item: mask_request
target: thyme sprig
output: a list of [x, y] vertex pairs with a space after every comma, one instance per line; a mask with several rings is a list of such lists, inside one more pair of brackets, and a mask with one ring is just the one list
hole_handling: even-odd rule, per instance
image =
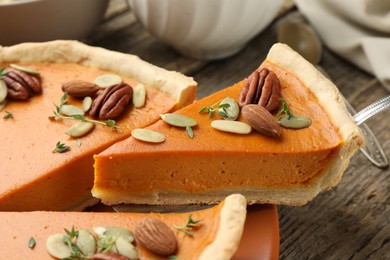
[[9, 111], [5, 111], [6, 114], [3, 116], [3, 119], [6, 119], [4, 120], [8, 119], [13, 118], [13, 113]]
[[219, 100], [219, 101], [210, 106], [202, 107], [204, 108], [200, 109], [199, 113], [203, 113], [207, 112], [210, 119], [211, 118], [212, 118], [215, 112], [217, 111], [218, 115], [224, 118], [226, 118], [228, 117], [226, 109], [227, 108], [231, 105], [230, 104], [224, 103], [225, 104], [220, 104], [222, 100]]
[[63, 105], [67, 104], [66, 101], [68, 94], [67, 92], [64, 92], [64, 95], [61, 97], [59, 105], [55, 105], [56, 108], [54, 112], [54, 116], [49, 116], [49, 119], [65, 119], [76, 120], [98, 124], [116, 129], [117, 129], [121, 128], [117, 125], [116, 126], [116, 121], [111, 119], [105, 121], [101, 121], [90, 119], [86, 117], [83, 115], [74, 115], [66, 116], [61, 114], [61, 109]]
[[73, 225], [71, 230], [69, 230], [65, 228], [64, 229], [66, 233], [63, 238], [64, 243], [66, 243], [69, 247], [71, 250], [71, 259], [77, 259], [81, 258], [82, 254], [81, 250], [80, 249], [76, 243], [79, 233], [79, 231], [74, 228], [74, 226]]
[[63, 153], [69, 150], [70, 150], [70, 146], [64, 145], [66, 144], [59, 142], [61, 141], [58, 141], [55, 148], [52, 152], [55, 153]]
[[103, 236], [99, 236], [98, 240], [98, 244], [99, 248], [98, 247], [98, 252], [105, 253], [105, 252], [109, 252], [111, 249], [115, 244], [116, 240], [112, 235], [108, 234], [107, 234]]
[[278, 112], [276, 116], [277, 119], [281, 119], [279, 118], [283, 117], [283, 112], [287, 118], [288, 119], [289, 119], [294, 116], [292, 112], [289, 110], [289, 106], [287, 102], [284, 98], [280, 98], [279, 100], [281, 101], [282, 105], [282, 107]]
[[191, 230], [200, 228], [198, 224], [202, 221], [200, 220], [196, 220], [192, 219], [192, 213], [190, 213], [186, 224], [182, 226], [180, 226], [174, 225], [175, 228], [179, 230], [184, 232], [186, 234], [190, 236], [193, 236], [193, 232]]

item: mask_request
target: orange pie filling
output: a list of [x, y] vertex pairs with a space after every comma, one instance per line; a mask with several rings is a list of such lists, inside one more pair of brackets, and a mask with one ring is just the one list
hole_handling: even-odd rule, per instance
[[[93, 195], [108, 204], [125, 203], [166, 204], [205, 203], [216, 203], [218, 199], [235, 191], [243, 193], [250, 203], [257, 202], [259, 197], [264, 197], [274, 190], [294, 187], [299, 188], [310, 187], [315, 179], [328, 169], [333, 158], [337, 157], [343, 142], [339, 131], [317, 99], [305, 85], [291, 73], [276, 65], [266, 61], [261, 66], [273, 71], [280, 79], [281, 94], [287, 101], [293, 114], [304, 115], [312, 120], [311, 126], [303, 129], [295, 130], [283, 128], [280, 138], [269, 137], [253, 131], [247, 135], [240, 135], [222, 132], [209, 126], [212, 120], [219, 118], [215, 114], [213, 119], [198, 112], [204, 107], [209, 106], [227, 97], [237, 100], [245, 80], [233, 86], [216, 93], [176, 112], [195, 119], [198, 124], [193, 128], [194, 136], [191, 140], [182, 128], [171, 126], [161, 120], [147, 128], [163, 133], [167, 137], [163, 143], [155, 144], [140, 141], [131, 137], [111, 147], [95, 157], [95, 179]], [[295, 195], [292, 193], [288, 196], [293, 200]], [[271, 199], [260, 201], [274, 203]], [[183, 197], [191, 197], [191, 200], [183, 200]], [[241, 116], [238, 121], [246, 121]]]
[[[92, 131], [86, 135], [79, 138], [71, 137], [64, 133], [78, 121], [70, 120], [50, 120], [48, 116], [53, 116], [53, 111], [63, 95], [61, 84], [70, 80], [79, 79], [91, 82], [98, 76], [109, 72], [95, 68], [69, 63], [37, 63], [25, 65], [39, 71], [43, 90], [42, 94], [34, 96], [27, 101], [8, 101], [5, 110], [12, 112], [13, 118], [2, 120], [0, 130], [0, 137], [2, 149], [0, 149], [1, 170], [0, 195], [0, 211], [53, 210], [80, 209], [97, 201], [91, 197], [91, 191], [93, 184], [93, 155], [102, 151], [111, 145], [129, 136], [132, 129], [139, 127], [144, 127], [156, 121], [161, 113], [171, 111], [176, 104], [173, 98], [155, 88], [146, 86], [147, 92], [147, 99], [144, 107], [135, 109], [132, 105], [128, 106], [122, 116], [115, 120], [120, 129], [116, 130], [106, 126], [96, 125]], [[70, 150], [64, 153], [52, 153], [58, 141], [70, 146]], [[82, 99], [68, 97], [67, 103], [81, 107]], [[134, 86], [137, 82], [133, 79], [123, 77], [124, 82]]]
[[[174, 255], [179, 259], [209, 259], [211, 252], [216, 256], [230, 258], [236, 250], [243, 231], [246, 214], [246, 206], [245, 199], [239, 195], [233, 195], [214, 207], [191, 212], [192, 220], [198, 221], [194, 228], [185, 229], [191, 234], [184, 232], [176, 227], [184, 227], [188, 220], [190, 213], [169, 213], [165, 214], [153, 213], [80, 212], [46, 212], [42, 211], [28, 212], [0, 212], [0, 217], [2, 221], [2, 236], [5, 243], [0, 243], [0, 248], [3, 258], [14, 259], [23, 259], [27, 257], [33, 259], [50, 259], [47, 242], [50, 235], [57, 233], [65, 235], [64, 229], [71, 230], [73, 226], [75, 230], [85, 229], [94, 234], [94, 228], [107, 226], [124, 228], [133, 233], [136, 239], [133, 243], [138, 251], [138, 259], [168, 259], [168, 256], [159, 255], [146, 248], [138, 239], [135, 232], [137, 224], [146, 217], [157, 218], [166, 224], [168, 228], [172, 230], [177, 242], [177, 249], [170, 256]], [[33, 246], [29, 247], [27, 243], [31, 239], [35, 240]], [[223, 237], [227, 238], [230, 242], [224, 243]]]

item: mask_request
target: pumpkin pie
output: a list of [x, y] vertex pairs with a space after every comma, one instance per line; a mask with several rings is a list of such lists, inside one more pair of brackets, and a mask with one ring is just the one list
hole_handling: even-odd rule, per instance
[[[53, 248], [49, 244], [49, 237], [55, 234], [62, 234], [61, 238], [67, 235], [63, 229], [79, 231], [88, 230], [97, 239], [99, 232], [93, 233], [107, 227], [122, 228], [135, 234], [135, 245], [139, 259], [168, 259], [149, 250], [147, 245], [140, 243], [141, 237], [137, 237], [136, 227], [143, 219], [152, 217], [165, 223], [173, 232], [178, 247], [170, 256], [175, 255], [179, 259], [231, 259], [239, 244], [243, 232], [246, 215], [246, 199], [241, 195], [235, 194], [228, 197], [221, 203], [211, 208], [191, 212], [162, 214], [158, 213], [125, 213], [103, 212], [49, 212], [45, 211], [25, 212], [0, 212], [0, 218], [2, 222], [2, 243], [0, 243], [0, 249], [3, 259], [52, 259], [48, 252], [47, 248]], [[194, 228], [185, 229], [186, 233], [176, 227], [183, 227], [187, 222], [190, 216], [196, 223]], [[66, 247], [63, 238], [59, 243]], [[110, 251], [115, 250], [112, 246]]]
[[[93, 155], [101, 152], [113, 144], [130, 136], [131, 129], [147, 126], [158, 120], [160, 114], [175, 110], [192, 102], [196, 94], [197, 83], [192, 79], [176, 72], [170, 72], [143, 61], [136, 56], [111, 51], [101, 48], [88, 46], [77, 41], [55, 41], [42, 43], [25, 43], [9, 47], [0, 47], [0, 68], [15, 64], [39, 73], [42, 89], [26, 101], [12, 100], [12, 98], [21, 94], [8, 92], [7, 103], [2, 112], [4, 118], [0, 120], [0, 155], [2, 180], [0, 184], [0, 211], [61, 210], [80, 210], [97, 202], [91, 195], [94, 177], [93, 171]], [[92, 82], [100, 75], [114, 74], [121, 77], [124, 82], [134, 88], [139, 82], [146, 87], [146, 101], [143, 107], [136, 108], [131, 104], [124, 108], [124, 113], [114, 120], [119, 128], [96, 124], [91, 132], [81, 137], [72, 137], [65, 134], [76, 121], [65, 119], [51, 119], [64, 94], [61, 88], [63, 83], [73, 80]], [[82, 107], [82, 99], [67, 97], [66, 102], [78, 107]], [[63, 153], [55, 152], [57, 148], [63, 148], [68, 146], [69, 150]]]
[[[313, 199], [319, 192], [330, 189], [339, 183], [352, 155], [363, 143], [363, 138], [359, 129], [348, 112], [336, 86], [299, 55], [287, 46], [282, 44], [275, 44], [259, 68], [273, 72], [279, 80], [280, 95], [287, 103], [289, 111], [296, 115], [302, 115], [311, 122], [310, 126], [301, 129], [283, 128], [279, 129], [276, 136], [271, 137], [252, 130], [249, 134], [238, 134], [221, 131], [211, 126], [213, 121], [220, 118], [215, 113], [211, 118], [206, 114], [198, 113], [228, 97], [238, 101], [241, 93], [248, 83], [249, 78], [198, 101], [175, 112], [175, 114], [186, 116], [196, 121], [196, 125], [191, 127], [190, 134], [184, 130], [161, 120], [146, 128], [165, 135], [165, 141], [158, 143], [147, 142], [131, 137], [112, 146], [95, 156], [95, 179], [92, 194], [108, 205], [123, 203], [138, 204], [172, 204], [217, 203], [229, 194], [239, 192], [245, 196], [249, 204], [262, 203], [293, 205], [302, 205]], [[237, 120], [249, 124], [248, 120], [241, 115]], [[277, 117], [275, 111], [272, 116]]]

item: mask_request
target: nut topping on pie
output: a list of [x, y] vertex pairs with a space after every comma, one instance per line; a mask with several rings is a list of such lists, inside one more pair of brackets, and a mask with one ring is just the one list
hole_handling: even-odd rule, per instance
[[136, 239], [148, 249], [153, 252], [162, 255], [167, 256], [173, 254], [177, 249], [177, 241], [175, 235], [171, 229], [162, 221], [156, 218], [152, 217], [146, 217], [138, 222], [136, 226], [135, 231]]
[[4, 82], [5, 82], [8, 88], [8, 96], [13, 99], [18, 100], [25, 100], [29, 98], [35, 94], [39, 94], [42, 92], [42, 88], [40, 82], [38, 78], [23, 71], [11, 68], [3, 77]]
[[102, 120], [114, 119], [121, 115], [125, 108], [127, 104], [131, 102], [132, 98], [133, 90], [131, 86], [125, 83], [120, 83], [122, 84], [113, 85], [105, 89], [103, 93], [102, 93], [94, 100], [91, 108], [89, 113], [92, 116]]
[[91, 82], [86, 81], [82, 80], [73, 80], [63, 83], [62, 88], [63, 91], [68, 93], [70, 96], [83, 98], [89, 96], [95, 96], [100, 88], [99, 86]]
[[277, 137], [281, 137], [281, 128], [271, 113], [262, 106], [253, 104], [249, 104], [244, 106], [241, 111], [244, 119], [246, 119], [251, 127], [260, 133], [268, 136]]
[[275, 110], [280, 104], [279, 100], [280, 96], [280, 83], [275, 73], [265, 68], [262, 69], [254, 71], [248, 78], [246, 83], [242, 89], [240, 93], [238, 102], [241, 108], [242, 107], [249, 104], [258, 104], [264, 107], [271, 112]]

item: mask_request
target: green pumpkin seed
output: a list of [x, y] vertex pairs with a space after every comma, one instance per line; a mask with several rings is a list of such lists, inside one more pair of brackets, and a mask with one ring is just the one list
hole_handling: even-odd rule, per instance
[[[218, 114], [227, 120], [236, 120], [239, 114], [240, 110], [240, 109], [237, 102], [233, 99], [229, 97], [227, 97], [221, 101], [218, 110]], [[227, 106], [224, 105], [227, 104]]]
[[147, 129], [134, 129], [133, 131], [132, 129], [131, 135], [136, 139], [142, 141], [156, 143], [160, 143], [165, 141], [165, 135], [156, 131], [151, 130]]
[[134, 88], [133, 96], [132, 97], [132, 101], [135, 108], [140, 108], [144, 106], [146, 97], [146, 89], [144, 84], [140, 83], [138, 83]]
[[128, 257], [130, 259], [138, 259], [138, 252], [136, 248], [134, 246], [129, 240], [122, 236], [119, 236], [116, 240], [115, 245], [117, 250], [120, 255]]
[[76, 245], [78, 246], [84, 257], [89, 258], [93, 256], [95, 254], [97, 247], [96, 241], [94, 237], [89, 231], [84, 229], [80, 229], [78, 232], [78, 236], [76, 241]]
[[46, 243], [46, 248], [49, 254], [54, 257], [59, 259], [63, 259], [70, 258], [71, 256], [71, 250], [68, 245], [64, 242], [64, 235], [62, 234], [52, 234], [47, 238]]
[[178, 114], [171, 114], [170, 113], [166, 114], [160, 115], [163, 120], [167, 123], [174, 126], [180, 127], [184, 127], [184, 128], [188, 127], [192, 127], [196, 125], [198, 125], [197, 124], [196, 120], [186, 116]]
[[93, 128], [95, 124], [92, 122], [84, 121], [80, 121], [76, 123], [70, 128], [68, 130], [66, 133], [67, 134], [70, 136], [75, 137], [80, 137], [88, 133]]
[[99, 76], [94, 80], [94, 82], [95, 84], [102, 88], [105, 88], [122, 83], [123, 80], [122, 79], [119, 75], [113, 74], [104, 74]]
[[299, 129], [305, 128], [310, 126], [311, 124], [311, 120], [308, 118], [304, 116], [300, 115], [293, 115], [289, 117], [285, 116], [279, 119], [278, 122], [280, 125], [286, 128]]
[[0, 80], [0, 103], [2, 103], [6, 98], [8, 93], [8, 89], [5, 83], [1, 78]]
[[82, 110], [85, 112], [89, 111], [90, 107], [91, 108], [93, 101], [91, 97], [88, 96], [84, 98], [82, 104]]
[[94, 227], [92, 230], [100, 237], [103, 237], [109, 235], [113, 237], [114, 238], [123, 237], [130, 242], [133, 242], [134, 240], [134, 236], [132, 232], [124, 228], [112, 226], [102, 226], [98, 227]]
[[60, 109], [60, 113], [64, 115], [70, 116], [77, 115], [84, 115], [85, 113], [82, 109], [73, 105], [68, 105], [64, 104], [66, 105], [62, 105]]
[[40, 73], [40, 72], [34, 69], [30, 68], [15, 64], [10, 64], [11, 67], [21, 71], [25, 72], [29, 74], [35, 75], [39, 75]]
[[221, 120], [215, 120], [211, 122], [211, 127], [221, 131], [239, 134], [248, 134], [252, 131], [252, 127], [249, 125], [245, 123], [239, 121]]

